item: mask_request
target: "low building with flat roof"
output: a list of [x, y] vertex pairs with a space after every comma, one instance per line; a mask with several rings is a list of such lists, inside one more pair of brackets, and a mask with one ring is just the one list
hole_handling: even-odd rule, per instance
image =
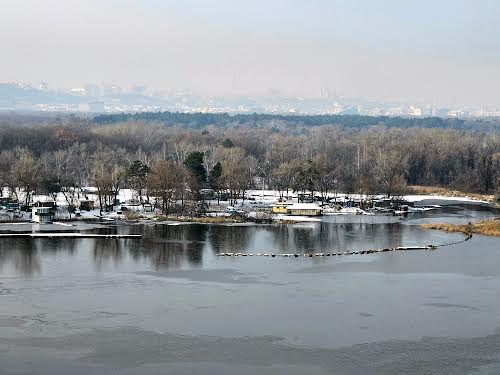
[[288, 215], [299, 216], [318, 216], [322, 214], [322, 208], [317, 205], [313, 203], [295, 203], [290, 206], [287, 207], [287, 213]]
[[287, 208], [293, 205], [293, 202], [276, 202], [272, 207], [272, 213], [277, 214], [286, 214], [288, 213]]

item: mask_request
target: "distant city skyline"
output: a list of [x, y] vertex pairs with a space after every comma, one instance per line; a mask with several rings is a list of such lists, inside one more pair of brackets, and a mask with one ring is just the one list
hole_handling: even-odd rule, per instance
[[153, 89], [187, 90], [213, 96], [265, 95], [273, 92], [291, 96], [316, 97], [327, 91], [348, 97], [402, 103], [428, 103], [439, 106], [463, 106], [500, 108], [500, 23], [500, 2], [492, 0], [468, 1], [464, 0], [422, 1], [414, 3], [391, 0], [379, 1], [314, 0], [307, 2], [295, 0], [242, 1], [234, 0], [147, 0], [139, 2], [128, 0], [64, 0], [4, 0], [0, 17], [0, 40], [3, 52], [0, 61], [0, 82], [48, 82], [50, 88], [83, 88], [86, 83], [117, 85], [127, 89], [138, 84]]
[[137, 84], [128, 89], [116, 85], [89, 83], [69, 89], [53, 88], [48, 81], [42, 81], [37, 85], [25, 82], [0, 83], [0, 111], [12, 110], [52, 112], [112, 113], [171, 111], [175, 112], [232, 113], [317, 114], [332, 114], [380, 116], [473, 118], [482, 117], [500, 117], [500, 108], [492, 106], [468, 106], [464, 105], [440, 106], [433, 103], [418, 102], [388, 101], [358, 97], [353, 99], [324, 89], [318, 95], [311, 97], [284, 95], [276, 90], [270, 90], [264, 95], [204, 95], [191, 90], [162, 90], [150, 89], [146, 86]]

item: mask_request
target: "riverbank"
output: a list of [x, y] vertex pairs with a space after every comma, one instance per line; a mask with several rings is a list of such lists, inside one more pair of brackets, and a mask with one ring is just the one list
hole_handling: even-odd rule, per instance
[[[268, 191], [262, 192], [250, 189], [247, 201], [236, 202], [235, 206], [238, 210], [239, 215], [231, 215], [226, 212], [227, 202], [219, 205], [209, 201], [209, 212], [204, 216], [197, 217], [185, 215], [171, 215], [165, 216], [158, 212], [144, 212], [125, 210], [121, 211], [119, 206], [115, 212], [103, 212], [101, 217], [100, 211], [96, 208], [90, 211], [81, 211], [78, 217], [69, 214], [64, 203], [59, 198], [57, 212], [53, 222], [72, 222], [76, 221], [96, 223], [119, 221], [142, 222], [148, 221], [217, 224], [238, 224], [243, 223], [252, 224], [292, 224], [300, 222], [322, 221], [317, 217], [278, 215], [271, 214], [271, 207], [279, 198], [279, 191]], [[412, 192], [426, 193], [428, 194], [406, 195], [402, 197], [410, 205], [415, 205], [416, 209], [409, 213], [421, 212], [417, 209], [423, 210], [435, 209], [441, 206], [462, 204], [477, 205], [493, 208], [500, 208], [498, 204], [494, 202], [494, 196], [468, 194], [441, 188], [413, 187]], [[31, 212], [0, 210], [0, 223], [25, 223], [31, 221]], [[337, 194], [336, 198], [340, 201], [353, 200], [382, 199], [384, 196], [377, 196], [369, 197], [365, 195], [353, 194]], [[119, 194], [120, 200], [126, 201], [133, 196], [131, 189], [125, 189]], [[38, 200], [45, 196], [37, 196]]]
[[500, 218], [494, 218], [496, 219], [487, 220], [471, 223], [460, 225], [456, 225], [444, 223], [434, 223], [422, 224], [421, 228], [425, 229], [429, 229], [440, 230], [448, 232], [456, 232], [463, 233], [468, 235], [472, 234], [476, 234], [490, 236], [495, 236], [500, 237]]
[[264, 224], [294, 224], [298, 222], [297, 220], [290, 220], [284, 219], [280, 220], [266, 219], [253, 217], [239, 216], [205, 216], [201, 217], [179, 216], [157, 216], [152, 220], [159, 222], [174, 222], [191, 223], [214, 224], [241, 224], [245, 223]]
[[500, 203], [496, 199], [495, 195], [487, 194], [483, 194], [459, 191], [448, 188], [443, 187], [427, 186], [410, 186], [409, 188], [410, 192], [409, 197], [414, 196], [428, 196], [429, 199], [453, 199], [464, 200], [474, 202], [485, 202], [489, 203], [493, 206], [500, 207]]

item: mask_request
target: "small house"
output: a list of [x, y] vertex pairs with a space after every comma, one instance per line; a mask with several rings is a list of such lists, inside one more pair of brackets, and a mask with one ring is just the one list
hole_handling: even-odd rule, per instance
[[141, 204], [137, 202], [133, 202], [133, 203], [122, 204], [120, 208], [122, 209], [120, 210], [126, 212], [124, 211], [138, 212], [142, 211], [142, 206]]
[[80, 210], [87, 211], [93, 210], [95, 206], [95, 202], [92, 200], [82, 199], [84, 200], [80, 200], [79, 205]]
[[38, 202], [31, 208], [32, 214], [32, 221], [36, 223], [47, 223], [52, 222], [55, 217], [56, 209], [55, 202]]
[[272, 213], [277, 214], [286, 214], [288, 213], [287, 208], [294, 204], [291, 202], [276, 202], [272, 207]]
[[10, 211], [19, 210], [20, 206], [18, 202], [12, 202], [8, 203], [6, 207], [8, 211]]
[[7, 208], [10, 203], [12, 203], [12, 199], [8, 197], [0, 197], [0, 206], [3, 207]]
[[314, 201], [314, 197], [312, 193], [308, 192], [309, 193], [298, 193], [297, 197], [299, 201], [308, 203], [312, 203]]
[[318, 216], [322, 214], [322, 208], [317, 205], [313, 203], [296, 203], [287, 207], [287, 213], [288, 215], [299, 216]]

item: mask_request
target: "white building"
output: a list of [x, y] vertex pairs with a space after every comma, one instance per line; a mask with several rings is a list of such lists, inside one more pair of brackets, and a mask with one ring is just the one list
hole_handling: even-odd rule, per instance
[[410, 116], [414, 116], [418, 117], [422, 116], [422, 109], [413, 105], [409, 107], [408, 113]]
[[52, 207], [35, 206], [33, 207], [32, 208], [32, 221], [36, 223], [47, 223], [53, 221], [55, 215], [54, 211]]
[[70, 91], [71, 94], [73, 95], [80, 96], [84, 96], [85, 94], [86, 93], [84, 88], [72, 88]]
[[98, 85], [89, 83], [84, 86], [85, 92], [86, 95], [92, 97], [97, 98], [101, 96], [101, 87]]
[[317, 205], [313, 203], [295, 203], [286, 208], [289, 215], [298, 216], [317, 216], [322, 214], [322, 208]]

